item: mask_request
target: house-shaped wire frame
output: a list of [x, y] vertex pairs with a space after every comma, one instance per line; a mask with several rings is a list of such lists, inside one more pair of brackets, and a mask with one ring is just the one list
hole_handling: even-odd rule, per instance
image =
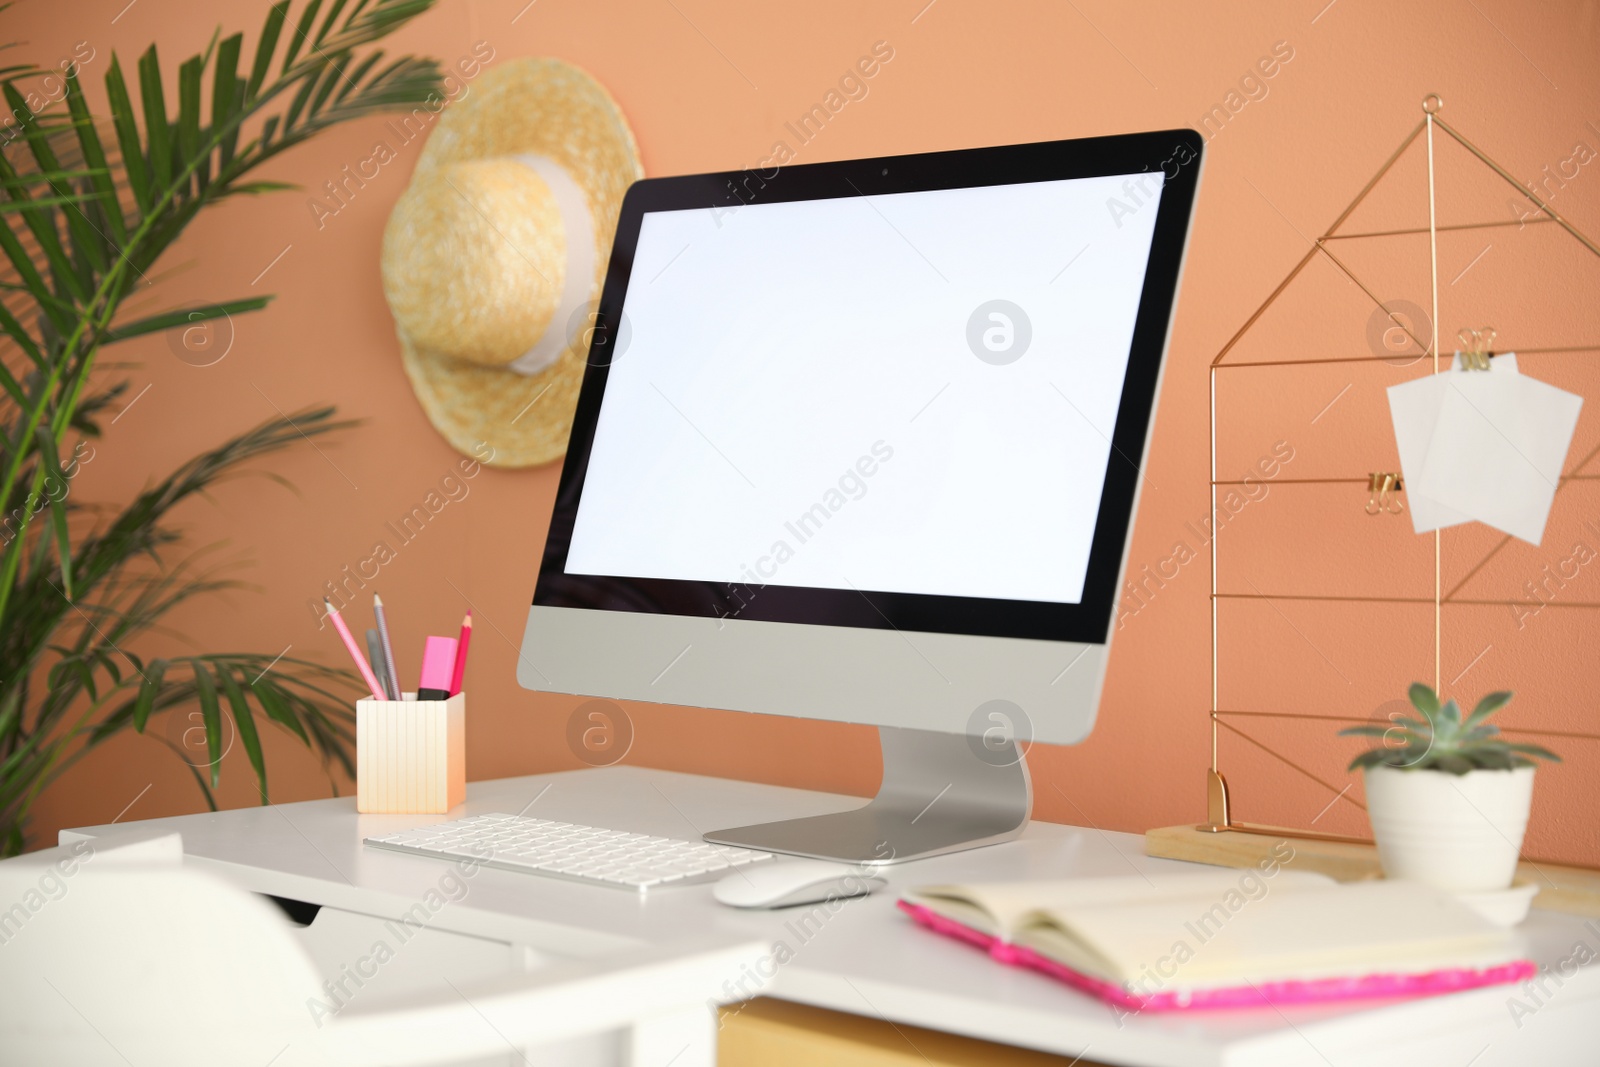
[[[1226, 389], [1242, 375], [1261, 374], [1310, 374], [1309, 368], [1343, 368], [1353, 381], [1376, 368], [1418, 365], [1435, 373], [1450, 369], [1451, 346], [1440, 352], [1440, 335], [1454, 337], [1455, 329], [1440, 329], [1440, 240], [1462, 240], [1472, 233], [1474, 246], [1489, 230], [1492, 240], [1456, 277], [1442, 279], [1447, 298], [1459, 304], [1467, 288], [1457, 285], [1504, 235], [1540, 227], [1573, 250], [1570, 255], [1586, 263], [1600, 261], [1600, 247], [1563, 217], [1554, 204], [1565, 183], [1561, 175], [1571, 173], [1596, 156], [1593, 151], [1579, 152], [1538, 189], [1523, 184], [1438, 115], [1443, 103], [1434, 95], [1423, 100], [1423, 118], [1323, 234], [1309, 243], [1313, 246], [1216, 355], [1210, 365], [1211, 515], [1207, 521], [1211, 568], [1210, 609], [1211, 639], [1211, 765], [1208, 774], [1208, 813], [1200, 828], [1219, 832], [1229, 830], [1331, 840], [1365, 840], [1350, 834], [1329, 832], [1312, 825], [1300, 827], [1243, 821], [1234, 817], [1243, 793], [1230, 794], [1219, 756], [1219, 740], [1226, 739], [1231, 750], [1248, 754], [1253, 766], [1286, 765], [1298, 774], [1290, 779], [1300, 784], [1309, 781], [1326, 788], [1330, 809], [1342, 799], [1360, 810], [1364, 806], [1348, 795], [1354, 781], [1340, 788], [1336, 777], [1314, 759], [1298, 759], [1274, 741], [1288, 736], [1281, 732], [1268, 736], [1261, 731], [1300, 729], [1317, 730], [1319, 756], [1338, 755], [1338, 770], [1353, 752], [1332, 753], [1331, 739], [1338, 728], [1374, 719], [1354, 700], [1351, 707], [1329, 713], [1314, 713], [1266, 693], [1251, 679], [1242, 688], [1256, 690], [1255, 697], [1270, 696], [1277, 707], [1230, 699], [1237, 685], [1225, 685], [1224, 675], [1234, 670], [1230, 660], [1242, 658], [1249, 665], [1247, 674], [1261, 666], [1260, 650], [1246, 646], [1242, 657], [1236, 648], [1224, 649], [1226, 625], [1235, 619], [1223, 617], [1248, 605], [1267, 622], [1256, 621], [1257, 634], [1278, 630], [1292, 642], [1302, 638], [1301, 652], [1315, 651], [1310, 620], [1317, 611], [1344, 611], [1345, 629], [1361, 631], [1377, 642], [1392, 643], [1394, 630], [1373, 625], [1370, 613], [1385, 608], [1403, 609], [1418, 641], [1407, 655], [1405, 669], [1412, 670], [1411, 681], [1424, 677], [1426, 652], [1420, 641], [1427, 609], [1432, 609], [1432, 682], [1437, 691], [1453, 681], [1443, 673], [1442, 647], [1445, 640], [1446, 609], [1459, 606], [1485, 611], [1508, 607], [1519, 622], [1546, 607], [1591, 612], [1600, 608], [1600, 599], [1573, 595], [1530, 598], [1471, 596], [1466, 588], [1499, 558], [1502, 562], [1512, 541], [1483, 526], [1431, 532], [1432, 578], [1431, 597], [1418, 582], [1414, 595], [1398, 595], [1404, 591], [1386, 587], [1356, 592], [1275, 588], [1272, 578], [1301, 578], [1299, 569], [1251, 577], [1248, 567], [1234, 567], [1219, 549], [1223, 524], [1232, 512], [1230, 496], [1251, 485], [1251, 477], [1220, 478], [1219, 469], [1232, 471], [1227, 460], [1219, 461], [1219, 385]], [[1355, 448], [1342, 448], [1338, 463], [1326, 469], [1296, 470], [1292, 478], [1275, 462], [1254, 473], [1259, 492], [1319, 493], [1314, 503], [1318, 508], [1366, 509], [1368, 516], [1387, 510], [1399, 511], [1404, 496], [1397, 462], [1387, 471], [1348, 468], [1364, 459], [1378, 460], [1377, 452], [1393, 455], [1387, 409], [1373, 396], [1360, 416], [1368, 433], [1355, 435]], [[1248, 341], [1299, 282], [1303, 286], [1314, 271], [1343, 284], [1343, 296], [1372, 311], [1367, 337], [1380, 333], [1390, 339], [1367, 354], [1353, 355], [1301, 345], [1293, 352], [1280, 341], [1260, 359], [1250, 353]], [[1416, 274], [1421, 277], [1420, 245], [1425, 236], [1427, 244], [1428, 307], [1408, 303], [1409, 313], [1379, 297], [1384, 287], [1351, 251], [1364, 241], [1387, 238], [1414, 242]], [[1512, 210], [1499, 218], [1442, 222], [1440, 197], [1442, 169], [1436, 173], [1436, 157], [1447, 147], [1452, 157], [1461, 155], [1466, 169], [1483, 168], [1470, 180], [1493, 190], [1511, 189], [1506, 199]], [[1404, 157], [1408, 168], [1420, 170], [1422, 152], [1426, 153], [1426, 226], [1420, 224], [1421, 194], [1406, 203], [1416, 206], [1417, 224], [1362, 226], [1352, 224], [1372, 196]], [[1585, 338], [1550, 338], [1552, 344], [1526, 334], [1517, 337], [1516, 331], [1502, 331], [1496, 348], [1523, 356], [1563, 358], [1600, 354], [1600, 344], [1581, 343]], [[1410, 574], [1415, 575], [1430, 535], [1413, 533], [1409, 516], [1377, 516], [1361, 533], [1385, 539], [1410, 560]], [[1600, 480], [1600, 473], [1583, 473], [1600, 454], [1600, 442], [1587, 447], [1576, 437], [1557, 491], [1555, 513], [1571, 498], [1570, 484]], [[1514, 729], [1507, 724], [1507, 732], [1565, 738], [1569, 760], [1593, 760], [1600, 753], [1592, 744], [1600, 735], [1583, 729], [1572, 730]], [[1515, 277], [1532, 279], [1534, 273], [1547, 267], [1571, 281], [1573, 264], [1545, 251], [1531, 261], [1510, 260]], [[1464, 573], [1445, 579], [1443, 543], [1446, 536], [1468, 538], [1473, 558]], [[1361, 660], [1340, 665], [1324, 654], [1322, 659], [1357, 692], [1350, 675], [1359, 675]], [[1258, 418], [1273, 419], [1272, 386], [1262, 387], [1255, 410]], [[1283, 556], [1283, 552], [1254, 554], [1250, 563], [1258, 570], [1276, 568], [1279, 564], [1260, 561]], [[1568, 291], [1539, 282], [1539, 299], [1562, 300]], [[1348, 384], [1312, 422], [1324, 418], [1352, 387]], [[1470, 307], [1507, 302], [1495, 299], [1464, 301]], [[1480, 297], [1506, 297], [1503, 288], [1478, 292]], [[1224, 419], [1220, 424], [1224, 437], [1238, 438]], [[1594, 307], [1594, 288], [1577, 294]], [[1371, 261], [1378, 271], [1395, 256]], [[1297, 808], [1289, 819], [1273, 820], [1284, 824], [1302, 816]], [[1533, 303], [1532, 299], [1510, 299], [1517, 306]], [[1404, 691], [1403, 686], [1385, 690], [1394, 696]], [[1310, 824], [1318, 821], [1307, 808], [1305, 816]], [[1567, 300], [1558, 307], [1581, 306], [1575, 301]], [[1589, 524], [1600, 534], [1600, 522]], [[1511, 551], [1533, 551], [1523, 545]], [[1546, 564], [1543, 574], [1553, 573]]]

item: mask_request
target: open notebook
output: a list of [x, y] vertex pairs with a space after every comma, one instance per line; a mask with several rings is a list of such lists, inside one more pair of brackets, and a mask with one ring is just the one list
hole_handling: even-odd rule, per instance
[[984, 948], [999, 962], [1037, 969], [1117, 1005], [1134, 1010], [1223, 1007], [1428, 994], [1519, 981], [1537, 973], [1512, 932], [1493, 925], [1450, 895], [1417, 883], [1385, 880], [1342, 885], [1316, 874], [1279, 870], [1267, 877], [1254, 870], [1218, 870], [1182, 874], [924, 887], [906, 894], [898, 905], [923, 926]]

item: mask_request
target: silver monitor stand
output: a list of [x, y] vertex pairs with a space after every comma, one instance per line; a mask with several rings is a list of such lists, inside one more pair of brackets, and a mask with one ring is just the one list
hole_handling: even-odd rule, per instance
[[850, 811], [719, 830], [704, 834], [705, 841], [866, 866], [886, 865], [1006, 841], [1019, 835], [1031, 815], [1032, 793], [1025, 758], [1014, 739], [992, 748], [975, 738], [910, 728], [879, 727], [884, 774], [877, 795], [866, 806]]

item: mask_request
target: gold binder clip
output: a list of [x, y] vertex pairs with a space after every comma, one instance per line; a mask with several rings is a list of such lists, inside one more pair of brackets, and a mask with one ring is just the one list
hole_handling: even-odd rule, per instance
[[1365, 508], [1367, 515], [1377, 515], [1383, 513], [1398, 514], [1404, 511], [1397, 494], [1404, 489], [1403, 480], [1399, 474], [1388, 472], [1371, 472], [1369, 476], [1369, 500]]
[[1458, 333], [1458, 340], [1462, 369], [1483, 371], [1490, 370], [1490, 361], [1494, 354], [1492, 348], [1498, 333], [1492, 326], [1479, 329], [1462, 328]]

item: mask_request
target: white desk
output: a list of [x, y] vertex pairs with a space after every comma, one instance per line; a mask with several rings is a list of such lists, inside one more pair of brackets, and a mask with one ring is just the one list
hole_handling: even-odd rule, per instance
[[[767, 994], [807, 1004], [1102, 1062], [1157, 1067], [1298, 1067], [1469, 1067], [1591, 1065], [1600, 1060], [1600, 965], [1582, 966], [1536, 995], [1511, 986], [1380, 1006], [1273, 1009], [1118, 1017], [1109, 1008], [1042, 976], [996, 965], [976, 950], [918, 929], [893, 907], [898, 889], [917, 884], [968, 880], [1123, 874], [1189, 867], [1144, 856], [1139, 836], [1035, 822], [1018, 841], [889, 868], [889, 888], [802, 927], [803, 909], [744, 913], [715, 904], [706, 885], [647, 895], [489, 869], [478, 870], [464, 898], [437, 911], [433, 927], [505, 940], [544, 952], [590, 954], [597, 944], [638, 945], [697, 934], [753, 936], [784, 944]], [[448, 816], [358, 816], [349, 798], [176, 817], [132, 825], [181, 831], [186, 853], [252, 890], [371, 915], [397, 917], [439, 884], [443, 863], [362, 846], [362, 836], [484, 812], [503, 811], [683, 838], [724, 826], [839, 810], [860, 804], [860, 799], [638, 768], [617, 767], [471, 783], [466, 804]], [[1600, 923], [1536, 911], [1523, 927], [1535, 960], [1554, 968], [1581, 944], [1580, 959], [1600, 957]], [[123, 833], [124, 824], [63, 831], [62, 842]], [[1513, 997], [1534, 1011], [1513, 1018]]]

